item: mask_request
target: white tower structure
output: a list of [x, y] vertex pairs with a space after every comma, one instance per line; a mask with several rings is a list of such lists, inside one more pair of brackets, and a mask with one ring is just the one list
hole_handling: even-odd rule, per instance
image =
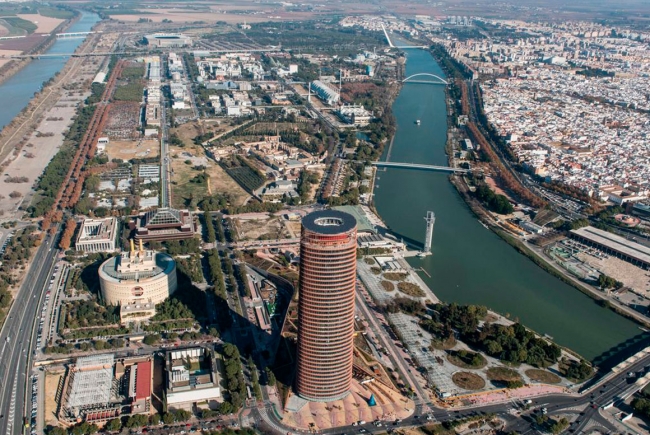
[[428, 211], [425, 218], [426, 224], [426, 231], [424, 245], [423, 254], [431, 254], [432, 240], [433, 232], [435, 221], [435, 215], [433, 211]]

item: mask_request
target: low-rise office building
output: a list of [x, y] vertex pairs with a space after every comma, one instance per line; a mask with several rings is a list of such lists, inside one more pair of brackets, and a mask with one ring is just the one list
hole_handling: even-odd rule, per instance
[[162, 241], [188, 239], [194, 237], [195, 230], [192, 213], [188, 210], [180, 210], [163, 207], [139, 214], [130, 224], [131, 229], [135, 231], [135, 239], [145, 241]]
[[373, 118], [373, 114], [360, 105], [345, 105], [340, 108], [338, 112], [339, 116], [344, 122], [358, 126], [364, 126], [368, 125]]
[[116, 248], [118, 223], [116, 218], [111, 217], [103, 219], [83, 219], [75, 245], [76, 251], [91, 253], [116, 251]]
[[165, 360], [166, 377], [166, 389], [165, 393], [167, 409], [178, 409], [191, 408], [195, 402], [220, 402], [222, 398], [222, 391], [220, 371], [220, 365], [221, 361], [217, 353], [210, 349], [201, 347], [173, 350], [167, 352]]

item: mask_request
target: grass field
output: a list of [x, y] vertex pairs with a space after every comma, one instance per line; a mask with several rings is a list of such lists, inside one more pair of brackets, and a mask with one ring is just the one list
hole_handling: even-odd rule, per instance
[[116, 101], [131, 101], [138, 102], [142, 101], [143, 97], [143, 85], [138, 82], [130, 83], [123, 85], [117, 87], [112, 98]]
[[457, 372], [452, 375], [452, 381], [459, 387], [468, 390], [479, 390], [485, 387], [485, 381], [483, 378], [476, 374], [468, 372]]
[[524, 372], [531, 380], [543, 383], [552, 384], [557, 384], [561, 382], [561, 378], [553, 373], [549, 372], [545, 370], [537, 369], [529, 369]]
[[401, 273], [391, 272], [387, 272], [382, 276], [387, 279], [393, 281], [402, 281], [406, 278], [407, 274]]
[[410, 296], [417, 297], [422, 297], [426, 296], [425, 292], [416, 284], [408, 282], [399, 282], [397, 286], [399, 291]]
[[502, 382], [521, 381], [522, 379], [521, 375], [516, 371], [512, 369], [505, 367], [491, 367], [486, 372], [488, 379], [492, 381]]
[[264, 178], [260, 176], [260, 174], [256, 172], [248, 166], [241, 166], [239, 167], [227, 168], [226, 171], [245, 191], [252, 192], [260, 187], [264, 184]]
[[210, 176], [211, 194], [223, 193], [227, 193], [229, 196], [232, 204], [238, 206], [245, 204], [245, 203], [250, 196], [240, 185], [227, 174], [225, 170], [215, 163], [211, 162], [211, 165], [205, 170]]
[[135, 66], [130, 66], [123, 69], [120, 77], [123, 79], [134, 80], [138, 80], [143, 79], [145, 71], [145, 65], [137, 65]]
[[38, 13], [43, 16], [48, 17], [59, 19], [63, 19], [63, 20], [72, 18], [76, 15], [74, 12], [69, 10], [52, 7], [42, 6], [39, 5], [38, 9]]
[[6, 2], [0, 5], [0, 16], [11, 16], [21, 14], [38, 14], [44, 17], [48, 17], [65, 20], [74, 17], [75, 13], [70, 10], [54, 7], [45, 6], [41, 4], [33, 3], [23, 3], [17, 4], [17, 2]]
[[6, 17], [1, 19], [8, 25], [6, 26], [9, 31], [9, 36], [21, 36], [34, 33], [38, 26], [30, 21], [17, 17]]
[[208, 195], [207, 185], [189, 182], [191, 179], [202, 172], [193, 169], [193, 167], [184, 163], [182, 159], [172, 159], [172, 165], [173, 171], [171, 191], [172, 191], [172, 207], [185, 208], [189, 207], [192, 201], [194, 208], [200, 200]]
[[172, 160], [172, 166], [174, 173], [172, 177], [172, 205], [175, 207], [187, 207], [191, 200], [196, 204], [206, 197], [220, 193], [227, 194], [230, 199], [231, 204], [236, 206], [243, 205], [250, 196], [228, 175], [224, 169], [214, 162], [210, 161], [204, 172], [209, 176], [209, 190], [207, 183], [192, 183], [190, 180], [204, 171], [195, 170], [192, 165], [184, 163], [186, 158], [181, 155], [184, 152], [188, 152], [199, 158], [206, 156], [202, 147], [191, 145], [183, 148], [175, 147], [170, 147], [170, 154], [181, 156]]
[[472, 352], [466, 351], [462, 355], [462, 351], [451, 351], [447, 356], [447, 360], [454, 365], [461, 368], [470, 369], [481, 369], [487, 365], [487, 360], [479, 353]]
[[437, 338], [433, 338], [431, 342], [431, 346], [435, 349], [442, 350], [448, 350], [453, 348], [457, 343], [455, 338], [452, 333], [452, 335], [448, 338], [444, 340], [442, 340]]

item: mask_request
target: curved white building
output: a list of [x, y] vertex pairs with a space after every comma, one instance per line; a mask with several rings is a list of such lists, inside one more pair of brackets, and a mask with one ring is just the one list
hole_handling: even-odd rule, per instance
[[120, 305], [123, 311], [127, 311], [127, 316], [133, 320], [151, 317], [154, 312], [151, 307], [156, 304], [161, 303], [177, 290], [176, 264], [172, 257], [167, 254], [143, 249], [141, 243], [139, 251], [132, 248], [130, 252], [124, 252], [105, 261], [99, 268], [99, 277], [102, 297], [106, 305]]

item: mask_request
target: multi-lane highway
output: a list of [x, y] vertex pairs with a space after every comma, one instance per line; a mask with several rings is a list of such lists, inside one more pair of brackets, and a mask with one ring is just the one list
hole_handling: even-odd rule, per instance
[[[526, 411], [520, 416], [516, 416], [508, 412], [512, 407], [511, 403], [503, 403], [465, 409], [453, 410], [433, 408], [425, 415], [421, 406], [416, 407], [414, 415], [399, 422], [389, 422], [383, 423], [392, 428], [400, 427], [417, 426], [437, 422], [442, 422], [484, 414], [493, 413], [504, 419], [507, 423], [507, 431], [515, 431], [522, 434], [540, 433], [535, 426], [534, 413], [541, 413], [541, 408], [546, 408], [548, 415], [577, 415], [576, 421], [568, 428], [575, 434], [586, 433], [584, 429], [589, 429], [589, 424], [595, 424], [608, 433], [615, 433], [617, 429], [605, 418], [600, 414], [601, 407], [611, 402], [637, 388], [632, 386], [632, 380], [627, 378], [627, 371], [640, 371], [650, 364], [650, 355], [631, 365], [625, 373], [621, 373], [601, 385], [592, 392], [578, 397], [567, 395], [552, 395], [538, 398], [533, 401], [531, 411]], [[383, 427], [376, 427], [369, 422], [362, 426], [350, 426], [320, 431], [318, 433], [329, 435], [345, 433], [355, 433], [363, 429], [365, 433], [383, 433], [387, 430]], [[286, 426], [267, 408], [267, 412], [254, 412], [269, 426], [265, 427], [277, 433], [294, 433], [293, 429]]]
[[15, 297], [13, 304], [0, 334], [0, 402], [0, 435], [10, 435], [23, 433], [27, 382], [31, 369], [32, 344], [36, 338], [38, 311], [42, 304], [43, 297], [57, 256], [58, 250], [54, 245], [58, 232], [54, 235], [47, 235], [38, 249], [21, 287]]

